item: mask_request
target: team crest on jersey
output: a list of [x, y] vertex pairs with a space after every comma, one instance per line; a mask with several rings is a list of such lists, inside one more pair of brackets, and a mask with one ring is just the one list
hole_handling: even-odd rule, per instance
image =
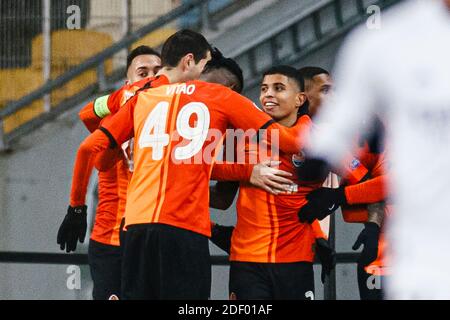
[[292, 157], [292, 164], [297, 168], [301, 166], [305, 159], [305, 156], [303, 152], [298, 153], [300, 154], [293, 154]]
[[351, 162], [350, 166], [352, 170], [354, 170], [360, 165], [360, 161], [357, 159], [353, 159]]

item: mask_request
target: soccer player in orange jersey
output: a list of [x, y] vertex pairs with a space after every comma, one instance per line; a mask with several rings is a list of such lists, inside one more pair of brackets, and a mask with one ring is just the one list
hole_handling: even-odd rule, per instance
[[383, 297], [382, 284], [385, 280], [384, 276], [388, 275], [385, 255], [387, 244], [381, 228], [385, 218], [389, 216], [392, 209], [390, 205], [385, 204], [388, 194], [386, 190], [387, 183], [385, 154], [366, 141], [363, 141], [361, 145], [354, 153], [361, 165], [367, 169], [367, 175], [359, 181], [352, 181], [344, 177], [340, 189], [321, 188], [312, 192], [308, 196], [308, 205], [301, 209], [299, 213], [300, 220], [305, 221], [323, 217], [331, 213], [323, 208], [335, 205], [336, 209], [341, 205], [344, 221], [351, 223], [364, 223], [364, 227], [353, 246], [353, 250], [357, 250], [362, 244], [364, 246], [357, 263], [358, 284], [361, 300], [381, 300]]
[[[317, 218], [321, 219], [325, 216], [332, 213], [341, 205], [344, 221], [351, 223], [364, 223], [364, 227], [352, 248], [356, 251], [363, 243], [364, 247], [358, 260], [357, 271], [360, 296], [362, 300], [380, 300], [384, 296], [380, 285], [387, 273], [385, 257], [386, 245], [385, 238], [381, 228], [385, 215], [389, 215], [392, 207], [384, 203], [387, 197], [386, 186], [386, 169], [385, 156], [382, 144], [382, 139], [384, 128], [381, 122], [377, 121], [373, 135], [367, 139], [362, 139], [354, 153], [354, 157], [351, 161], [350, 170], [342, 172], [343, 180], [339, 189], [320, 188], [312, 192], [307, 196], [309, 200], [307, 205], [300, 209], [299, 216], [301, 221], [311, 221]], [[317, 111], [316, 106], [320, 106], [326, 94], [331, 89], [331, 80], [327, 71], [319, 68], [306, 67], [299, 70], [305, 80], [306, 92], [309, 102], [313, 117]], [[348, 176], [348, 173], [356, 166], [364, 168], [365, 174]], [[369, 277], [374, 279], [368, 282]]]
[[[98, 203], [95, 216], [95, 222], [91, 234], [88, 251], [89, 264], [94, 286], [93, 291], [93, 299], [98, 300], [107, 300], [113, 295], [119, 296], [120, 292], [121, 266], [121, 253], [119, 237], [119, 232], [122, 219], [129, 173], [127, 160], [121, 158], [117, 165], [106, 171], [98, 173]], [[130, 52], [127, 58], [127, 85], [134, 83], [145, 78], [154, 76], [159, 70], [161, 62], [159, 53], [147, 46], [139, 46]], [[109, 96], [99, 98], [85, 106], [79, 114], [81, 119], [92, 133], [98, 127], [103, 116], [99, 111], [102, 102], [106, 102]], [[85, 201], [88, 179], [74, 182], [84, 187], [77, 188], [78, 194], [71, 194], [72, 198], [80, 199], [73, 211], [79, 210], [81, 215], [85, 215], [86, 209]], [[64, 223], [59, 234], [60, 238], [65, 233], [78, 231], [75, 226]], [[76, 241], [71, 243], [61, 243], [61, 248], [69, 252], [76, 249]], [[124, 104], [126, 97], [124, 93], [117, 103]]]
[[127, 58], [127, 79], [124, 86], [109, 95], [102, 96], [89, 103], [80, 111], [79, 115], [83, 122], [90, 132], [96, 131], [102, 119], [108, 115], [117, 111], [117, 109], [133, 96], [136, 91], [151, 78], [155, 76], [161, 67], [161, 61], [160, 54], [148, 46], [139, 46], [131, 51]]
[[[85, 107], [80, 114], [83, 121], [90, 130], [96, 130], [102, 117], [116, 113], [127, 98], [139, 90], [169, 83], [169, 81], [184, 81], [199, 76], [205, 64], [210, 58], [211, 47], [201, 34], [188, 30], [181, 30], [167, 39], [163, 48], [164, 52], [162, 56], [165, 60], [166, 65], [165, 70], [155, 77], [146, 78], [131, 84], [127, 84], [109, 96], [101, 102], [97, 103], [97, 100], [89, 106]], [[84, 205], [87, 184], [95, 158], [90, 156], [86, 161], [75, 167], [72, 184], [70, 204], [68, 212], [59, 230], [57, 242], [62, 249], [66, 248], [68, 252], [75, 250], [77, 241], [83, 241], [86, 227], [86, 217]], [[95, 126], [91, 125], [95, 122]]]
[[[98, 119], [106, 115], [117, 112], [123, 100], [127, 99], [137, 90], [143, 87], [157, 86], [157, 85], [169, 82], [169, 78], [174, 81], [184, 81], [188, 79], [198, 77], [209, 57], [211, 49], [208, 43], [200, 34], [187, 30], [183, 30], [178, 32], [167, 40], [163, 49], [165, 61], [165, 70], [158, 77], [152, 78], [147, 78], [142, 81], [132, 84], [128, 84], [104, 99], [98, 99], [88, 107], [84, 108], [80, 115], [88, 126], [91, 128], [98, 126]], [[79, 179], [80, 175], [74, 174], [71, 198], [71, 205], [68, 213], [60, 229], [58, 236], [58, 243], [60, 243], [62, 248], [66, 245], [68, 250], [74, 250], [78, 240], [84, 237], [86, 223], [85, 222], [86, 217], [81, 214], [74, 217], [74, 210], [79, 202], [84, 201], [84, 197], [78, 195], [85, 193], [83, 185], [90, 175], [89, 164], [93, 162], [93, 159], [85, 163], [82, 169], [83, 173], [83, 178]], [[123, 185], [118, 192], [123, 196]], [[144, 71], [137, 66], [137, 71]], [[120, 202], [123, 206], [124, 201]]]
[[[317, 251], [333, 253], [317, 221], [312, 224], [299, 223], [297, 215], [298, 209], [307, 202], [304, 197], [308, 191], [321, 187], [323, 180], [307, 184], [297, 181], [295, 174], [295, 165], [299, 160], [295, 154], [281, 153], [276, 159], [270, 155], [271, 160], [280, 160], [279, 168], [291, 174], [291, 193], [270, 194], [271, 189], [263, 190], [252, 185], [252, 176], [256, 173], [251, 170], [243, 170], [244, 166], [236, 164], [218, 164], [213, 167], [212, 179], [225, 180], [241, 179], [240, 190], [237, 202], [237, 223], [231, 238], [230, 295], [238, 299], [314, 299], [314, 281], [312, 264], [314, 256], [314, 244]], [[303, 81], [296, 69], [286, 66], [278, 66], [270, 69], [265, 73], [261, 86], [260, 102], [263, 106], [263, 110], [279, 123], [289, 127], [306, 119], [309, 121], [308, 108], [303, 90]], [[256, 143], [245, 146], [249, 154], [258, 152]], [[331, 264], [325, 265], [323, 276], [333, 267], [333, 257], [329, 255], [328, 259]], [[281, 178], [278, 182], [285, 183], [285, 178]], [[218, 231], [216, 226], [213, 233]], [[263, 161], [268, 159], [257, 159]]]
[[[302, 148], [300, 133], [309, 126], [308, 120], [292, 128], [286, 128], [276, 123], [247, 99], [222, 86], [198, 81], [181, 83], [142, 90], [125, 104], [117, 113], [82, 143], [77, 155], [75, 170], [91, 159], [93, 153], [101, 152], [111, 145], [119, 145], [134, 135], [135, 139], [134, 156], [134, 170], [128, 190], [125, 223], [128, 229], [125, 243], [122, 294], [125, 298], [204, 298], [209, 298], [211, 273], [209, 260], [208, 239], [210, 232], [210, 225], [208, 205], [208, 185], [217, 145], [229, 125], [244, 129], [266, 129], [270, 133], [277, 132], [280, 150], [294, 152]], [[163, 47], [162, 56], [163, 72], [170, 73], [173, 68], [166, 62]]]

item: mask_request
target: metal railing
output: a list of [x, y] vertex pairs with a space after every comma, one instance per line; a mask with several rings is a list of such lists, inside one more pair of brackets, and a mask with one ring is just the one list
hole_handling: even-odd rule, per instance
[[231, 54], [243, 68], [247, 91], [257, 86], [261, 80], [260, 75], [271, 66], [279, 64], [295, 65], [303, 58], [318, 50], [335, 39], [341, 37], [368, 17], [367, 8], [372, 5], [377, 5], [383, 10], [403, 0], [319, 0], [315, 5], [305, 10], [301, 16], [283, 21], [272, 29], [270, 34], [265, 33], [251, 42], [247, 43]]
[[[79, 265], [79, 266], [88, 264], [88, 254], [82, 254], [50, 253], [28, 252], [0, 252], [0, 263], [36, 264], [46, 264]], [[326, 280], [323, 288], [324, 290], [324, 300], [336, 300], [336, 291], [335, 270], [333, 270], [330, 279]], [[359, 254], [360, 253], [348, 252], [350, 253], [337, 253], [336, 257], [337, 265], [344, 264], [356, 264]], [[211, 266], [225, 266], [229, 265], [229, 256], [223, 255], [213, 255], [211, 258]], [[320, 264], [317, 260], [313, 263], [316, 265]]]
[[[55, 79], [49, 81], [38, 89], [20, 99], [9, 104], [0, 111], [0, 150], [5, 150], [13, 140], [31, 131], [97, 92], [108, 90], [108, 82], [116, 81], [123, 77], [123, 70], [118, 70], [107, 78], [105, 74], [104, 62], [115, 54], [124, 49], [151, 32], [156, 30], [195, 10], [203, 13], [197, 16], [199, 23], [205, 25], [214, 25], [206, 20], [210, 20], [212, 15], [208, 7], [209, 0], [193, 0], [183, 4], [157, 20], [129, 34], [115, 44], [92, 57]], [[233, 52], [229, 55], [235, 58], [243, 69], [246, 80], [246, 91], [255, 87], [259, 81], [259, 75], [270, 66], [281, 63], [288, 64], [295, 64], [304, 57], [321, 48], [334, 39], [343, 35], [356, 25], [362, 22], [367, 16], [366, 10], [369, 5], [375, 4], [384, 9], [401, 0], [380, 0], [376, 1], [358, 0], [320, 0], [313, 6], [306, 10], [299, 16], [276, 25], [269, 34], [265, 32], [258, 38], [241, 46], [239, 50]], [[46, 112], [5, 135], [2, 128], [4, 119], [69, 82], [84, 72], [96, 67], [98, 82], [87, 87], [76, 95], [65, 100]], [[353, 10], [354, 14], [344, 15], [344, 12], [351, 12]], [[235, 1], [231, 4], [240, 3]]]
[[[26, 252], [4, 251], [0, 253], [0, 263], [12, 263], [47, 264], [74, 264], [83, 265], [88, 264], [87, 254], [48, 253], [38, 252]], [[359, 253], [351, 252], [342, 252], [337, 254], [337, 264], [343, 264], [356, 263]], [[229, 265], [229, 256], [223, 255], [214, 255], [210, 257], [212, 265], [219, 266], [224, 266]], [[315, 262], [315, 264], [319, 264], [319, 262]]]
[[[362, 22], [367, 15], [366, 10], [368, 6], [374, 4], [379, 5], [382, 10], [402, 0], [381, 0], [368, 2], [363, 0], [348, 1], [344, 0], [323, 0], [291, 21], [285, 21], [274, 28], [272, 34], [265, 34], [242, 47], [230, 55], [236, 58], [243, 68], [247, 83], [247, 90], [259, 84], [259, 75], [269, 66], [283, 62], [285, 64], [295, 64], [302, 58], [321, 48], [331, 41], [343, 35], [356, 25]], [[104, 78], [104, 71], [101, 67], [105, 60], [150, 32], [174, 20], [194, 8], [200, 8], [208, 0], [195, 0], [181, 6], [154, 22], [125, 37], [125, 38], [56, 79], [50, 81], [41, 88], [0, 110], [0, 149], [2, 149], [2, 141], [8, 142], [26, 132], [45, 122], [71, 107], [98, 90], [107, 86], [105, 82], [92, 86], [68, 101], [64, 101], [61, 106], [54, 109], [4, 137], [1, 127], [3, 118], [17, 111], [69, 81], [88, 69], [96, 67], [100, 78]], [[40, 253], [0, 252], [0, 262], [29, 263], [57, 263], [61, 264], [78, 262], [82, 264], [87, 263], [86, 255], [75, 255]], [[325, 299], [336, 299], [336, 280], [334, 272], [325, 287]], [[358, 253], [345, 253], [339, 252], [337, 256], [337, 263], [356, 263]], [[214, 265], [228, 265], [227, 256], [216, 256], [211, 258]], [[334, 227], [331, 227], [330, 239], [334, 246]], [[265, 52], [268, 59], [260, 58]]]
[[[55, 79], [50, 81], [37, 90], [18, 100], [7, 105], [4, 109], [0, 110], [0, 118], [3, 118], [32, 103], [33, 101], [43, 97], [47, 93], [65, 84], [82, 73], [92, 68], [98, 68], [97, 71], [100, 74], [104, 72], [100, 66], [106, 60], [121, 50], [129, 46], [147, 34], [171, 22], [182, 15], [186, 13], [190, 10], [208, 1], [209, 0], [192, 0], [192, 1], [175, 9], [168, 14], [161, 17], [157, 20], [139, 29], [123, 38], [122, 40], [92, 57]], [[104, 78], [102, 76], [98, 78]]]
[[[118, 70], [108, 77], [105, 73], [105, 61], [113, 57], [114, 55], [127, 48], [137, 41], [150, 33], [173, 23], [178, 19], [184, 17], [190, 12], [194, 12], [193, 18], [186, 23], [194, 23], [193, 27], [197, 27], [205, 25], [210, 26], [214, 24], [210, 20], [218, 13], [207, 5], [213, 0], [191, 0], [185, 2], [168, 13], [160, 17], [156, 20], [128, 34], [118, 42], [84, 61], [75, 67], [54, 79], [50, 80], [38, 89], [19, 99], [8, 104], [0, 110], [0, 150], [6, 150], [11, 141], [18, 137], [31, 131], [70, 108], [87, 98], [96, 92], [101, 92], [109, 89], [109, 84], [122, 78], [124, 69]], [[65, 85], [83, 73], [95, 67], [98, 83], [88, 86], [80, 92], [73, 96], [63, 101], [46, 112], [10, 132], [5, 134], [3, 128], [3, 123], [5, 118], [28, 106], [35, 101], [41, 99], [52, 92]], [[226, 8], [219, 7], [223, 10], [233, 6], [238, 7], [242, 1], [234, 0], [229, 2]], [[195, 16], [195, 12], [201, 13]]]

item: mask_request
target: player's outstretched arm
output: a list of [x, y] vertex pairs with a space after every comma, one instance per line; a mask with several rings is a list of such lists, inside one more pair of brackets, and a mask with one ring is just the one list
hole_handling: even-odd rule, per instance
[[86, 233], [87, 221], [85, 199], [88, 182], [92, 171], [94, 160], [94, 154], [108, 148], [110, 142], [107, 136], [99, 130], [97, 130], [85, 139], [80, 146], [76, 157], [72, 181], [72, 185], [70, 197], [70, 204], [66, 215], [58, 231], [57, 242], [60, 246], [61, 250], [68, 252], [75, 251], [78, 240], [83, 244]]
[[365, 181], [359, 184], [351, 185], [345, 187], [345, 194], [347, 201], [347, 203], [351, 205], [356, 204], [367, 204], [374, 203], [386, 200], [388, 195], [386, 186], [387, 182], [387, 175], [383, 175]]
[[[270, 131], [275, 131], [275, 136], [278, 135], [278, 146], [281, 151], [292, 154], [297, 154], [307, 145], [312, 125], [311, 119], [307, 115], [303, 115], [297, 122], [295, 126], [289, 128], [283, 126], [278, 123], [274, 122], [268, 128], [269, 131], [267, 135], [270, 139], [273, 135]], [[272, 143], [276, 143], [275, 142], [268, 140]]]
[[261, 110], [250, 100], [236, 93], [230, 92], [222, 101], [224, 106], [223, 110], [226, 114], [230, 125], [235, 128], [239, 128], [244, 130], [258, 130], [260, 135], [265, 130], [266, 135], [262, 135], [262, 138], [273, 144], [285, 153], [298, 154], [306, 145], [312, 125], [311, 119], [307, 115], [303, 116], [297, 121], [296, 125], [290, 128], [285, 127], [277, 123], [268, 115]]
[[239, 181], [220, 181], [210, 187], [210, 195], [209, 206], [216, 209], [223, 210], [227, 210], [232, 204], [237, 193], [239, 186]]
[[96, 155], [94, 164], [96, 169], [101, 172], [107, 171], [114, 167], [117, 163], [117, 162], [123, 158], [122, 155], [123, 151], [119, 148], [117, 147], [115, 148], [109, 148], [100, 152]]

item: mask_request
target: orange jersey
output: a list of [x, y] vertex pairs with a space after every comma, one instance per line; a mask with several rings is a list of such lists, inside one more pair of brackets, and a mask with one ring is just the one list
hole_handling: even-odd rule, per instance
[[[291, 194], [273, 195], [244, 181], [240, 183], [240, 188], [237, 203], [237, 222], [232, 238], [230, 260], [237, 261], [268, 263], [276, 263], [306, 261], [310, 262], [314, 260], [313, 246], [316, 238], [325, 237], [318, 222], [314, 221], [314, 226], [306, 223], [301, 223], [298, 218], [298, 210], [307, 202], [305, 196], [313, 190], [321, 186], [323, 182], [304, 184], [299, 182], [296, 176], [295, 164], [298, 158], [288, 153], [281, 152], [277, 158], [270, 154], [264, 155], [269, 159], [264, 159], [260, 155], [256, 156], [259, 161], [270, 160], [280, 160], [279, 169], [289, 172], [293, 175], [291, 179], [298, 184], [297, 189]], [[214, 168], [214, 177], [225, 177], [229, 179], [238, 178], [245, 170], [238, 170], [245, 165], [239, 164], [216, 164]], [[245, 148], [248, 153], [247, 160], [259, 151], [256, 143], [248, 143]], [[303, 116], [296, 122], [308, 126], [312, 125], [309, 116]]]
[[[367, 208], [367, 204], [384, 201], [387, 197], [386, 182], [387, 177], [385, 173], [386, 166], [384, 153], [378, 154], [368, 152], [370, 151], [367, 144], [357, 151], [358, 158], [361, 162], [370, 172], [371, 178], [360, 183], [346, 185], [345, 192], [349, 205], [342, 208], [344, 220], [348, 222], [363, 222], [367, 221], [368, 215]], [[366, 273], [384, 275], [386, 270], [385, 255], [387, 245], [384, 233], [381, 232], [378, 245], [378, 255], [376, 260], [366, 267]], [[391, 215], [392, 207], [387, 205], [385, 209], [385, 217]]]
[[117, 186], [117, 171], [115, 167], [110, 170], [105, 172], [100, 172], [98, 176], [98, 199], [99, 199], [96, 211], [95, 223], [91, 235], [91, 239], [101, 243], [112, 245], [119, 245], [118, 239], [118, 235], [114, 234], [114, 227], [116, 223], [116, 219], [118, 214], [118, 199], [119, 201]]
[[96, 212], [96, 218], [93, 230], [91, 235], [91, 239], [106, 244], [118, 246], [120, 243], [119, 238], [121, 222], [125, 211], [126, 195], [128, 184], [131, 174], [129, 169], [127, 160], [120, 154], [113, 159], [114, 163], [107, 171], [99, 171], [99, 181], [98, 185], [99, 191], [99, 201]]
[[[109, 169], [105, 170], [100, 170], [98, 182], [99, 195], [95, 223], [91, 235], [91, 239], [106, 244], [119, 246], [119, 233], [121, 221], [124, 214], [126, 201], [126, 192], [130, 175], [127, 162], [117, 151], [110, 152], [110, 148], [104, 157], [110, 157]], [[98, 128], [103, 118], [112, 113], [116, 113], [119, 108], [142, 87], [149, 83], [154, 86], [168, 83], [168, 79], [164, 76], [145, 79], [130, 85], [125, 85], [110, 95], [99, 98], [88, 104], [80, 111], [79, 116], [90, 132]], [[85, 203], [85, 196], [90, 174], [93, 164], [93, 160], [89, 159], [89, 166], [86, 170], [83, 181], [76, 180], [79, 175], [74, 173], [71, 201], [71, 206], [81, 205]]]
[[84, 106], [79, 113], [80, 118], [88, 129], [91, 132], [95, 131], [99, 126], [103, 118], [111, 114], [115, 114], [119, 109], [122, 106], [132, 97], [133, 97], [138, 90], [152, 82], [153, 87], [159, 84], [165, 84], [169, 82], [166, 76], [161, 76], [157, 77], [146, 78], [131, 84], [127, 84], [110, 94], [98, 98]]
[[300, 134], [302, 127], [285, 128], [275, 123], [270, 117], [260, 110], [248, 99], [223, 86], [199, 81], [191, 81], [186, 83], [170, 85], [141, 91], [103, 125], [102, 130], [88, 140], [77, 156], [77, 163], [86, 157], [86, 153], [104, 150], [109, 145], [101, 135], [108, 135], [113, 143], [120, 144], [134, 136], [134, 171], [128, 189], [125, 220], [126, 226], [134, 224], [155, 223], [167, 224], [210, 236], [209, 201], [209, 180], [217, 149], [228, 126], [245, 129], [258, 129], [264, 126], [269, 132], [276, 131], [280, 139], [280, 147], [284, 150], [298, 150], [302, 147]]
[[[118, 169], [118, 164], [106, 171], [98, 173], [98, 202], [96, 210], [95, 222], [91, 234], [91, 239], [104, 244], [119, 246], [119, 229], [124, 210], [120, 211], [119, 205], [120, 201], [119, 192], [119, 184], [120, 176], [124, 174]], [[77, 175], [74, 174], [71, 195], [71, 206], [77, 206], [85, 203], [85, 198], [92, 168], [93, 159], [89, 159], [87, 172], [81, 180], [76, 179]]]
[[[96, 218], [91, 237], [95, 241], [116, 246], [120, 245], [119, 237], [121, 222], [125, 212], [126, 198], [126, 194], [129, 181], [131, 174], [128, 169], [128, 165], [125, 159], [118, 161], [114, 167], [105, 172], [99, 172], [99, 203], [97, 207]], [[105, 176], [109, 179], [107, 184]]]

